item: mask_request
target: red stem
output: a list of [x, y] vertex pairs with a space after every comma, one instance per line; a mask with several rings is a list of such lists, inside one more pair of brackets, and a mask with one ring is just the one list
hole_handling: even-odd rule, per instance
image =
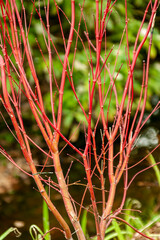
[[[59, 92], [59, 103], [58, 110], [57, 125], [57, 129], [60, 131], [62, 115], [63, 96], [64, 87], [65, 83], [66, 74], [67, 70], [68, 57], [69, 55], [72, 42], [74, 30], [75, 18], [75, 0], [73, 0], [71, 1], [72, 11], [72, 15], [71, 26], [69, 35], [68, 42], [65, 54], [65, 58], [64, 59], [62, 75], [61, 80], [61, 84]], [[56, 141], [58, 144], [59, 140], [59, 134], [56, 134]]]
[[6, 83], [5, 66], [2, 56], [0, 56], [0, 60], [1, 76], [2, 86], [4, 98], [7, 109], [15, 130], [17, 137], [19, 141], [20, 146], [24, 156], [29, 166], [32, 173], [34, 179], [38, 187], [39, 191], [43, 198], [46, 202], [49, 208], [52, 212], [56, 218], [63, 228], [65, 232], [66, 238], [71, 240], [72, 238], [72, 236], [69, 227], [51, 201], [45, 190], [41, 181], [38, 174], [33, 161], [30, 154], [28, 154], [26, 147], [24, 143], [23, 138], [19, 129], [18, 124], [9, 100], [8, 95], [7, 87]]

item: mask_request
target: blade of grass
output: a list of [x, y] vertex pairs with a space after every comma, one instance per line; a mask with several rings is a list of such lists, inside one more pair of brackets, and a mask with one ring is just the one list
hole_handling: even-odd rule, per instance
[[[135, 227], [139, 229], [140, 228], [144, 225], [143, 224], [140, 218], [136, 217], [132, 212], [133, 204], [138, 210], [141, 206], [141, 204], [138, 200], [129, 198], [126, 200], [125, 209], [126, 209], [125, 214], [125, 221], [129, 223]], [[127, 236], [130, 235], [132, 236], [134, 232], [134, 230], [127, 225], [125, 225], [126, 230], [127, 234]]]
[[117, 234], [118, 239], [121, 240], [125, 240], [124, 236], [122, 235], [122, 231], [120, 227], [119, 226], [118, 221], [117, 223], [116, 219], [113, 219], [112, 224], [114, 227], [115, 231]]
[[33, 224], [33, 225], [30, 226], [29, 231], [31, 236], [33, 240], [37, 240], [42, 239], [42, 238], [44, 234], [39, 227]]
[[144, 227], [140, 229], [140, 231], [144, 231], [146, 229], [150, 227], [160, 220], [160, 215], [153, 217], [153, 219], [147, 223], [147, 224], [143, 226]]
[[16, 237], [20, 237], [21, 234], [17, 228], [11, 227], [5, 231], [1, 236], [0, 234], [0, 240], [2, 240], [6, 238], [11, 232], [14, 232], [16, 236]]
[[86, 208], [83, 212], [83, 213], [81, 221], [81, 226], [85, 236], [86, 236], [87, 226], [87, 211]]
[[[45, 235], [45, 240], [50, 240], [51, 238], [51, 236], [49, 232], [48, 231], [50, 230], [49, 217], [49, 210], [47, 205], [44, 199], [43, 202], [43, 225], [44, 233], [48, 233]], [[46, 188], [46, 190], [48, 194], [48, 190]]]
[[[119, 239], [119, 236], [117, 232], [113, 232], [109, 234], [105, 237], [105, 240], [109, 240], [112, 239], [113, 240], [114, 238]], [[126, 231], [121, 231], [121, 234], [124, 234], [121, 236], [126, 235]], [[124, 238], [123, 237], [123, 239], [124, 239]]]
[[156, 162], [152, 154], [150, 154], [147, 159], [151, 166], [152, 165], [153, 165], [153, 169], [155, 173], [159, 186], [160, 186], [160, 170], [156, 164]]

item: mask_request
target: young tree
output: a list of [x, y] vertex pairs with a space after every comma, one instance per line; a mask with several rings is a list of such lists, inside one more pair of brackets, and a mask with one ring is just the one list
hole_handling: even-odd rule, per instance
[[[133, 49], [130, 45], [128, 31], [127, 0], [124, 1], [125, 7], [125, 24], [113, 68], [110, 65], [110, 57], [113, 53], [115, 47], [109, 48], [107, 44], [108, 33], [107, 26], [113, 11], [118, 1], [111, 2], [111, 0], [103, 1], [96, 0], [94, 17], [95, 39], [91, 39], [86, 22], [84, 12], [85, 1], [79, 6], [80, 16], [79, 23], [75, 26], [75, 1], [71, 0], [71, 22], [55, 1], [44, 3], [45, 20], [41, 14], [41, 2], [32, 1], [33, 6], [29, 21], [26, 15], [25, 2], [21, 1], [21, 5], [15, 0], [0, 1], [1, 17], [0, 21], [1, 51], [0, 59], [2, 94], [1, 101], [11, 120], [14, 130], [9, 129], [18, 143], [25, 159], [30, 168], [30, 173], [20, 169], [34, 179], [42, 198], [46, 201], [48, 207], [62, 227], [66, 239], [73, 239], [75, 234], [79, 240], [86, 239], [80, 223], [81, 210], [85, 207], [83, 202], [86, 192], [90, 193], [91, 206], [89, 211], [94, 217], [97, 240], [103, 240], [105, 236], [105, 231], [114, 218], [124, 221], [119, 216], [124, 206], [128, 185], [128, 169], [129, 157], [134, 146], [135, 141], [143, 125], [142, 121], [146, 105], [149, 68], [153, 31], [159, 0], [148, 1], [141, 24], [137, 32]], [[86, 185], [79, 204], [74, 201], [69, 191], [69, 187], [60, 158], [61, 149], [58, 144], [61, 138], [79, 157], [78, 162], [83, 166], [86, 177]], [[48, 92], [50, 96], [51, 116], [46, 110], [41, 85], [35, 65], [29, 39], [33, 12], [36, 12], [40, 22], [45, 45], [48, 56], [44, 55], [39, 43], [37, 42], [40, 51], [48, 74], [49, 82]], [[68, 97], [68, 101], [72, 103], [73, 98], [81, 112], [82, 120], [77, 124], [77, 128], [84, 125], [84, 133], [85, 145], [83, 149], [75, 146], [64, 134], [62, 126], [62, 120], [64, 108], [64, 94], [67, 89], [66, 82], [70, 84], [74, 98]], [[78, 47], [81, 43], [88, 62], [88, 92], [84, 93], [88, 99], [87, 109], [83, 104], [82, 98], [75, 85], [75, 66], [78, 54]], [[137, 109], [131, 122], [131, 115], [134, 98], [134, 72], [138, 56], [148, 37], [149, 39], [147, 60], [143, 62], [143, 76]], [[23, 117], [24, 113], [23, 101], [27, 102], [31, 113], [42, 135], [46, 145], [44, 149], [31, 139], [27, 132]], [[64, 48], [64, 57], [60, 56], [50, 29], [50, 4], [54, 4], [56, 10]], [[126, 60], [127, 72], [122, 96], [118, 95], [117, 79], [122, 67], [120, 66], [116, 75], [117, 60], [120, 55], [121, 44], [125, 38], [126, 44]], [[53, 193], [57, 191], [61, 194], [70, 222], [74, 229], [74, 236], [71, 232], [71, 228], [54, 204], [45, 190], [45, 185], [49, 185]], [[33, 146], [45, 155], [46, 162], [39, 173], [32, 156], [32, 150]], [[118, 185], [122, 177], [124, 181], [123, 197], [118, 209], [112, 210]], [[53, 171], [57, 179], [57, 183], [41, 174], [47, 166], [49, 159], [53, 161]], [[62, 69], [60, 81], [56, 79], [53, 50], [59, 60]], [[60, 15], [63, 15], [71, 27], [67, 41], [65, 35]], [[99, 154], [96, 138], [99, 134], [97, 127], [100, 122], [102, 123], [101, 151]], [[109, 127], [109, 120], [112, 102], [115, 102], [115, 112], [113, 124]], [[10, 155], [1, 146], [1, 153], [18, 167]], [[100, 184], [101, 202], [97, 203], [96, 189]], [[96, 121], [94, 115], [94, 106], [96, 100], [99, 110]], [[147, 28], [141, 41], [140, 34], [143, 26], [147, 21]], [[115, 153], [115, 142], [118, 138], [119, 142], [119, 151]], [[82, 37], [81, 24], [86, 27]], [[94, 180], [95, 175], [99, 182], [96, 187]], [[69, 175], [72, 171], [71, 166], [66, 174]], [[73, 60], [68, 59], [73, 52]], [[31, 75], [33, 82], [29, 81]], [[154, 110], [158, 109], [159, 103]]]

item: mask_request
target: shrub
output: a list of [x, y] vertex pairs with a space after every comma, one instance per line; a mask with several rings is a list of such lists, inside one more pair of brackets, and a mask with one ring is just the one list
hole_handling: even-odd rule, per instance
[[[21, 149], [25, 160], [30, 168], [29, 174], [22, 169], [19, 169], [33, 178], [42, 197], [61, 226], [66, 239], [73, 239], [70, 226], [56, 207], [45, 190], [44, 185], [49, 185], [53, 195], [56, 190], [61, 194], [67, 214], [74, 229], [74, 233], [79, 240], [86, 239], [80, 223], [81, 212], [85, 207], [83, 202], [86, 192], [90, 193], [91, 206], [88, 211], [93, 214], [97, 239], [104, 239], [106, 230], [114, 219], [122, 220], [118, 215], [122, 212], [126, 197], [128, 186], [128, 169], [129, 157], [134, 147], [138, 135], [146, 120], [142, 122], [147, 100], [148, 78], [154, 24], [159, 1], [148, 1], [141, 23], [137, 28], [137, 35], [130, 45], [128, 30], [127, 0], [125, 2], [125, 21], [118, 50], [108, 44], [108, 27], [118, 1], [107, 0], [106, 2], [96, 0], [93, 6], [95, 17], [84, 15], [85, 0], [79, 5], [79, 22], [75, 26], [75, 20], [78, 9], [77, 2], [71, 0], [71, 22], [63, 11], [54, 0], [54, 11], [57, 15], [58, 23], [61, 33], [61, 37], [53, 38], [50, 26], [54, 27], [50, 21], [50, 3], [44, 1], [44, 7], [43, 11], [40, 2], [33, 1], [30, 16], [25, 9], [26, 1], [17, 4], [15, 0], [0, 1], [1, 9], [1, 52], [0, 61], [2, 92], [1, 101], [12, 122], [13, 128], [8, 127]], [[67, 146], [79, 156], [73, 160], [81, 164], [86, 175], [83, 194], [80, 198], [80, 204], [76, 203], [70, 194], [69, 187], [71, 183], [67, 180], [72, 170], [72, 165], [68, 169], [66, 175], [60, 160], [62, 150], [59, 144], [60, 138], [64, 141]], [[40, 79], [37, 72], [39, 67], [34, 56], [34, 49], [30, 47], [30, 42], [36, 43], [30, 34], [33, 17], [33, 13], [36, 13], [39, 20], [36, 31], [41, 31], [41, 42], [36, 41], [43, 60], [43, 65], [48, 76], [48, 87], [43, 84], [44, 78]], [[141, 87], [134, 114], [133, 121], [131, 121], [132, 108], [134, 103], [136, 82], [134, 78], [134, 74], [138, 57], [146, 42], [148, 42], [147, 59], [143, 61]], [[28, 111], [31, 117], [36, 123], [42, 135], [45, 145], [44, 149], [31, 138], [24, 123], [25, 115], [24, 102], [28, 104]], [[113, 205], [119, 181], [123, 178], [124, 182], [123, 196], [119, 208], [113, 211]], [[76, 119], [77, 125], [70, 138], [66, 137], [62, 125], [62, 118], [65, 117], [63, 122], [64, 126], [71, 122], [73, 111]], [[32, 156], [32, 148], [37, 148], [46, 160], [42, 168], [39, 172]], [[79, 129], [84, 129], [83, 137], [84, 141], [83, 150], [75, 146], [71, 140]], [[47, 166], [53, 160], [52, 169], [58, 181], [54, 182], [46, 172]], [[85, 18], [95, 23], [91, 38]], [[1, 153], [18, 167], [10, 155], [1, 146]], [[102, 122], [101, 133], [101, 146], [97, 143], [98, 127]], [[59, 54], [59, 40], [63, 42], [64, 54]], [[85, 54], [87, 66], [81, 60], [81, 54]], [[119, 141], [119, 150], [115, 153], [115, 141]], [[126, 78], [123, 84], [119, 80], [123, 75], [124, 70]], [[97, 190], [101, 195], [101, 201], [97, 203]], [[69, 35], [65, 30], [66, 22], [70, 27]], [[47, 105], [51, 107], [47, 110], [43, 100], [47, 98]], [[141, 32], [145, 24], [145, 31], [142, 38]], [[113, 122], [110, 126], [109, 121], [114, 114]], [[121, 50], [122, 41], [127, 46]], [[79, 72], [77, 83], [73, 80]], [[62, 15], [66, 19], [64, 24], [61, 20]], [[158, 102], [153, 112], [160, 106]], [[84, 74], [88, 81], [83, 82]], [[40, 45], [45, 46], [45, 53]], [[47, 89], [43, 95], [44, 85]], [[109, 62], [113, 57], [112, 66]], [[124, 61], [119, 64], [119, 58]], [[46, 176], [42, 175], [45, 171]]]

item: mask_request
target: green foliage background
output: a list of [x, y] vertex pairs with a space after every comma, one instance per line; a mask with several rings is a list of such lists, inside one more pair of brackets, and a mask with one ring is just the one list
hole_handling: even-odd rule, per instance
[[[29, 33], [29, 41], [31, 48], [35, 66], [41, 85], [46, 108], [49, 115], [51, 112], [51, 106], [49, 88], [49, 78], [46, 65], [37, 45], [37, 40], [41, 47], [46, 63], [49, 62], [47, 49], [43, 38], [43, 34], [47, 35], [42, 30], [41, 22], [39, 21], [39, 17], [35, 10], [33, 12], [32, 21]], [[107, 62], [110, 66], [111, 74], [113, 71], [119, 45], [125, 25], [125, 10], [124, 1], [118, 0], [114, 6], [112, 13], [107, 25], [107, 55], [114, 44], [114, 48]], [[76, 58], [74, 66], [73, 76], [76, 92], [86, 112], [88, 111], [88, 78], [92, 78], [87, 59], [86, 54], [80, 41], [78, 43]], [[160, 18], [159, 9], [157, 13], [157, 18], [154, 31], [152, 48], [151, 53], [151, 61], [149, 75], [148, 99], [146, 110], [151, 112], [152, 108], [150, 101], [153, 95], [160, 95], [160, 83], [159, 79], [160, 73], [160, 34], [159, 30]], [[85, 119], [83, 114], [74, 96], [68, 79], [66, 79], [63, 106], [63, 130], [67, 132], [69, 128], [79, 121], [83, 122]], [[141, 22], [148, 0], [128, 0], [128, 30], [130, 49], [130, 55], [132, 60], [133, 48], [137, 32]], [[84, 13], [85, 21], [82, 20], [81, 24], [80, 35], [87, 49], [88, 56], [87, 40], [84, 33], [85, 29], [85, 23], [86, 22], [90, 38], [95, 47], [95, 31], [94, 27], [95, 5], [95, 0], [86, 0], [84, 6]], [[126, 61], [126, 37], [124, 36], [120, 50], [115, 71], [115, 76], [119, 69], [122, 63], [123, 65], [116, 81], [116, 85], [118, 93], [118, 99], [120, 103], [128, 72]], [[52, 39], [57, 49], [62, 60], [64, 59], [64, 54], [65, 54], [63, 41], [57, 16], [56, 9], [53, 2], [51, 0], [50, 7], [50, 30]], [[134, 74], [134, 100], [133, 109], [136, 109], [139, 94], [141, 89], [142, 71], [142, 66], [143, 60], [147, 58], [147, 54], [149, 39], [147, 39], [139, 56]], [[60, 14], [66, 42], [69, 34], [70, 25], [63, 13], [64, 12], [70, 21], [71, 17], [71, 2], [66, 0], [57, 0], [57, 4], [62, 10]], [[58, 84], [60, 84], [62, 66], [52, 46], [52, 52], [54, 73], [56, 77]], [[76, 3], [76, 18], [75, 29], [78, 30], [78, 24], [81, 12], [79, 7], [83, 5], [83, 0], [79, 0], [74, 2]], [[28, 24], [29, 23], [33, 6], [31, 1], [24, 1], [24, 2]], [[115, 111], [115, 100], [113, 96], [110, 108], [109, 122], [113, 120]], [[95, 93], [94, 107], [94, 111], [93, 115], [97, 118], [99, 114], [99, 108], [98, 97]], [[69, 57], [70, 65], [73, 60], [76, 35], [75, 33]], [[58, 103], [58, 92], [54, 83], [53, 85], [53, 95], [55, 95], [55, 112], [57, 111]], [[139, 42], [142, 40], [149, 18], [149, 13], [148, 13], [142, 32], [141, 31]], [[40, 5], [42, 20], [46, 23], [43, 1], [40, 1]], [[30, 70], [26, 62], [26, 71], [29, 82], [33, 82]], [[105, 76], [105, 89], [106, 91], [109, 84], [109, 77], [107, 73]], [[105, 44], [102, 42], [102, 55], [105, 59]], [[94, 51], [92, 51], [93, 64], [96, 64], [96, 55]], [[39, 9], [39, 4], [36, 0], [35, 6]], [[106, 99], [106, 110], [107, 112], [108, 101]], [[101, 77], [104, 78], [104, 71], [102, 71]]]

